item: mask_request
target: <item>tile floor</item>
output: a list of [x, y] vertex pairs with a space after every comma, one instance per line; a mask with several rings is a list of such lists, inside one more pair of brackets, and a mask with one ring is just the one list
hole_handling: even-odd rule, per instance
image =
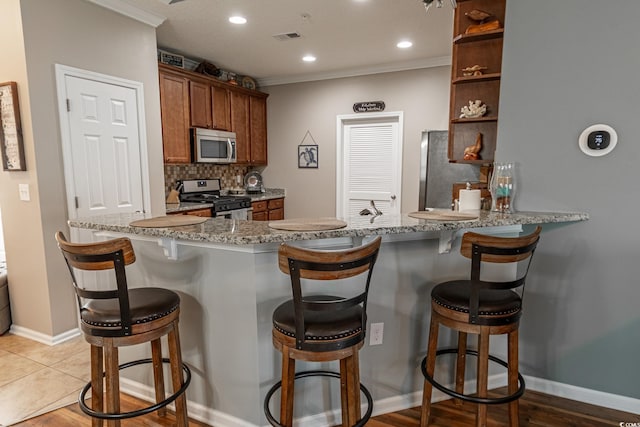
[[80, 336], [55, 346], [50, 346], [8, 333], [0, 336], [0, 427], [9, 426], [19, 421], [36, 416], [72, 403], [76, 401], [80, 390], [90, 379], [90, 353], [89, 346], [84, 339]]

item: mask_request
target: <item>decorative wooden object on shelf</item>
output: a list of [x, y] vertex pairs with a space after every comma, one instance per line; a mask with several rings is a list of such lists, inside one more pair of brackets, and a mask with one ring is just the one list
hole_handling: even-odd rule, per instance
[[[506, 0], [459, 0], [454, 19], [450, 108], [450, 116], [448, 158], [450, 162], [487, 164], [493, 162], [497, 135], [503, 39]], [[469, 105], [470, 100], [482, 100], [487, 109], [484, 115], [477, 117], [460, 117], [461, 108]], [[478, 134], [482, 134], [482, 156], [476, 159], [470, 158], [465, 159], [465, 149], [476, 145]], [[483, 25], [497, 22], [488, 27]], [[466, 31], [473, 26], [474, 30]], [[483, 28], [480, 32], [474, 31]]]
[[477, 160], [481, 159], [480, 154], [479, 154], [482, 149], [482, 142], [483, 138], [482, 133], [478, 133], [476, 137], [476, 141], [474, 145], [464, 148], [464, 155], [463, 160]]

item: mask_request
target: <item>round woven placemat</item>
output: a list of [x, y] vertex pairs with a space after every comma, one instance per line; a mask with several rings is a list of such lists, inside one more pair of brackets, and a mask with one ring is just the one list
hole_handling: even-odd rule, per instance
[[268, 226], [273, 229], [289, 231], [322, 231], [339, 229], [347, 226], [347, 222], [334, 218], [330, 218], [307, 218], [289, 219], [269, 222]]
[[412, 218], [421, 219], [433, 220], [446, 221], [458, 221], [473, 220], [479, 218], [478, 214], [466, 212], [462, 212], [445, 210], [432, 210], [428, 211], [424, 211], [412, 212], [407, 215]]
[[168, 216], [163, 216], [140, 220], [133, 221], [128, 225], [135, 227], [145, 227], [152, 228], [171, 227], [193, 225], [199, 224], [207, 221], [208, 217], [201, 217], [193, 215], [166, 215]]

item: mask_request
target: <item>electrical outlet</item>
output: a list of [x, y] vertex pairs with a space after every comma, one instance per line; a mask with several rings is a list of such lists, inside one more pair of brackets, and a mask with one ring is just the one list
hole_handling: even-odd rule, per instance
[[371, 323], [370, 328], [370, 341], [369, 346], [377, 345], [381, 345], [383, 343], [383, 339], [384, 323]]

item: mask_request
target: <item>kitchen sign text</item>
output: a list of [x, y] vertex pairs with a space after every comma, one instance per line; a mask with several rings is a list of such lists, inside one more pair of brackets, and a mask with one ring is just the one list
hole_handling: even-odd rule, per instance
[[385, 103], [382, 101], [372, 101], [370, 102], [359, 102], [353, 104], [353, 111], [357, 113], [364, 112], [373, 112], [384, 111], [385, 107]]

